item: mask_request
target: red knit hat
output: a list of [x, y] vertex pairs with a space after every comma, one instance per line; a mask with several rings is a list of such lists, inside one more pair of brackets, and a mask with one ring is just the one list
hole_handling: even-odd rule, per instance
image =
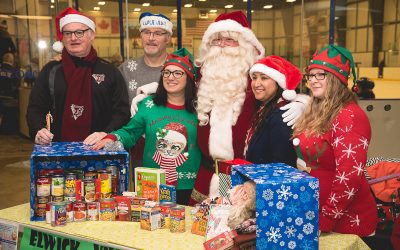
[[299, 69], [288, 61], [283, 58], [278, 56], [273, 55], [262, 59], [255, 63], [250, 70], [250, 74], [255, 72], [259, 72], [265, 74], [278, 83], [278, 84], [283, 90], [282, 97], [287, 100], [293, 100], [296, 96], [295, 90], [297, 86], [301, 81], [302, 75]]
[[339, 46], [333, 45], [329, 45], [320, 50], [315, 52], [312, 58], [308, 67], [308, 71], [314, 68], [317, 68], [325, 70], [335, 75], [344, 85], [348, 86], [348, 79], [350, 76], [350, 69], [352, 70], [353, 76], [353, 82], [355, 83], [356, 79], [356, 75], [354, 67], [354, 61], [351, 52], [344, 48]]
[[250, 43], [258, 50], [259, 54], [257, 59], [264, 57], [265, 50], [262, 44], [258, 40], [255, 35], [252, 31], [246, 17], [242, 11], [236, 11], [234, 12], [221, 14], [216, 18], [214, 23], [210, 24], [205, 33], [202, 39], [202, 43], [209, 43], [212, 35], [216, 33], [227, 31], [232, 31], [236, 32], [241, 33], [243, 37], [246, 41]]
[[93, 20], [87, 16], [72, 8], [66, 8], [66, 9], [59, 13], [56, 17], [55, 21], [57, 36], [57, 41], [53, 44], [53, 48], [56, 52], [61, 53], [63, 48], [63, 45], [61, 41], [63, 37], [62, 32], [63, 27], [68, 24], [73, 22], [80, 23], [84, 24], [94, 31], [95, 31], [96, 27], [96, 26]]

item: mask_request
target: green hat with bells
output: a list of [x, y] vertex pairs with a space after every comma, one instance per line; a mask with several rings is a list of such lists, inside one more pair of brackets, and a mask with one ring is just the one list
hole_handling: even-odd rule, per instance
[[171, 65], [175, 65], [181, 68], [186, 72], [189, 77], [195, 81], [196, 81], [197, 77], [197, 68], [194, 64], [194, 58], [192, 54], [186, 49], [184, 48], [180, 48], [182, 49], [177, 50], [170, 54], [168, 56], [164, 65], [163, 70], [166, 66]]

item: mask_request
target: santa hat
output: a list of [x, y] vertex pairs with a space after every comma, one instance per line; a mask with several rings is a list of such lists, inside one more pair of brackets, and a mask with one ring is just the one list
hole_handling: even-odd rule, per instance
[[143, 29], [150, 28], [160, 28], [165, 30], [171, 35], [172, 35], [172, 31], [173, 25], [169, 18], [161, 14], [153, 14], [149, 12], [145, 12], [140, 15], [139, 19], [140, 25], [139, 31], [142, 31]]
[[63, 37], [62, 32], [63, 27], [68, 24], [71, 23], [80, 23], [84, 24], [94, 31], [95, 31], [96, 27], [96, 26], [93, 20], [92, 20], [87, 16], [72, 8], [67, 8], [61, 12], [57, 15], [55, 20], [57, 36], [57, 41], [53, 44], [53, 48], [56, 52], [61, 53], [63, 49], [63, 45], [61, 41]]
[[296, 96], [295, 90], [297, 86], [301, 81], [302, 75], [298, 68], [283, 58], [278, 56], [273, 55], [262, 59], [255, 63], [250, 70], [250, 74], [255, 72], [259, 72], [265, 74], [278, 83], [278, 84], [283, 90], [282, 97], [287, 100], [292, 101]]
[[[157, 139], [165, 139], [169, 141], [173, 141], [183, 143], [185, 146], [185, 151], [187, 151], [188, 137], [188, 135], [187, 128], [183, 125], [179, 123], [172, 122], [168, 124], [163, 128], [157, 132], [156, 133]], [[186, 156], [189, 154], [187, 152], [183, 154]]]
[[178, 50], [173, 52], [174, 53], [169, 54], [164, 65], [163, 70], [166, 66], [171, 65], [175, 65], [183, 69], [188, 75], [191, 79], [196, 80], [197, 78], [197, 69], [194, 65], [194, 58], [192, 54], [186, 49], [182, 48]]
[[255, 35], [252, 31], [245, 15], [240, 11], [236, 11], [234, 12], [221, 14], [216, 18], [214, 23], [210, 24], [205, 33], [202, 39], [202, 44], [207, 44], [211, 42], [211, 36], [216, 33], [228, 31], [232, 31], [240, 33], [245, 40], [250, 43], [258, 50], [259, 54], [257, 59], [264, 57], [265, 50], [262, 44], [258, 40]]
[[322, 69], [331, 73], [335, 75], [344, 85], [348, 86], [348, 79], [350, 76], [350, 67], [353, 74], [353, 84], [357, 83], [356, 82], [356, 75], [354, 65], [354, 61], [351, 52], [344, 48], [339, 46], [333, 45], [329, 45], [320, 50], [315, 52], [312, 58], [308, 67], [308, 71], [314, 68]]

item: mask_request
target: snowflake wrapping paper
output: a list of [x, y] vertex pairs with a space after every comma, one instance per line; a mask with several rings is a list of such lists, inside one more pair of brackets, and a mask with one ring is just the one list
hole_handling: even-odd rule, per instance
[[319, 180], [290, 166], [280, 163], [274, 163], [272, 164], [255, 164], [234, 166], [232, 170], [232, 182], [233, 186], [241, 184], [250, 179], [256, 183], [256, 209], [257, 237], [256, 239], [257, 249], [266, 249], [270, 250], [279, 249], [303, 249], [307, 250], [318, 249], [318, 212], [319, 190]]
[[108, 166], [117, 166], [119, 173], [118, 191], [121, 193], [127, 190], [128, 186], [128, 176], [129, 156], [127, 151], [118, 151], [92, 150], [89, 146], [85, 145], [81, 142], [54, 142], [49, 145], [34, 145], [32, 154], [30, 160], [30, 208], [31, 220], [34, 221], [42, 220], [42, 218], [35, 216], [34, 211], [36, 204], [35, 196], [36, 194], [36, 180], [39, 170], [44, 169], [81, 169], [85, 171], [95, 171], [104, 169]]

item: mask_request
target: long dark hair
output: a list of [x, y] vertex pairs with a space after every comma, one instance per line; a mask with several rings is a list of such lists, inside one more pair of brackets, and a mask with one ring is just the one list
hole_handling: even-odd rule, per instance
[[277, 83], [275, 83], [278, 87], [275, 93], [269, 100], [264, 103], [260, 102], [261, 101], [256, 102], [258, 112], [254, 115], [252, 121], [252, 125], [251, 125], [254, 129], [254, 134], [257, 134], [260, 129], [262, 128], [262, 124], [264, 123], [265, 119], [267, 119], [272, 111], [273, 110], [274, 110], [280, 97], [282, 96], [283, 90]]
[[[196, 89], [194, 80], [187, 75], [187, 79], [185, 89], [185, 108], [188, 112], [193, 113], [195, 112], [194, 103], [196, 99]], [[163, 77], [162, 74], [158, 83], [158, 87], [155, 94], [153, 99], [154, 103], [158, 106], [166, 106], [167, 104], [167, 92], [164, 86], [163, 85]]]

